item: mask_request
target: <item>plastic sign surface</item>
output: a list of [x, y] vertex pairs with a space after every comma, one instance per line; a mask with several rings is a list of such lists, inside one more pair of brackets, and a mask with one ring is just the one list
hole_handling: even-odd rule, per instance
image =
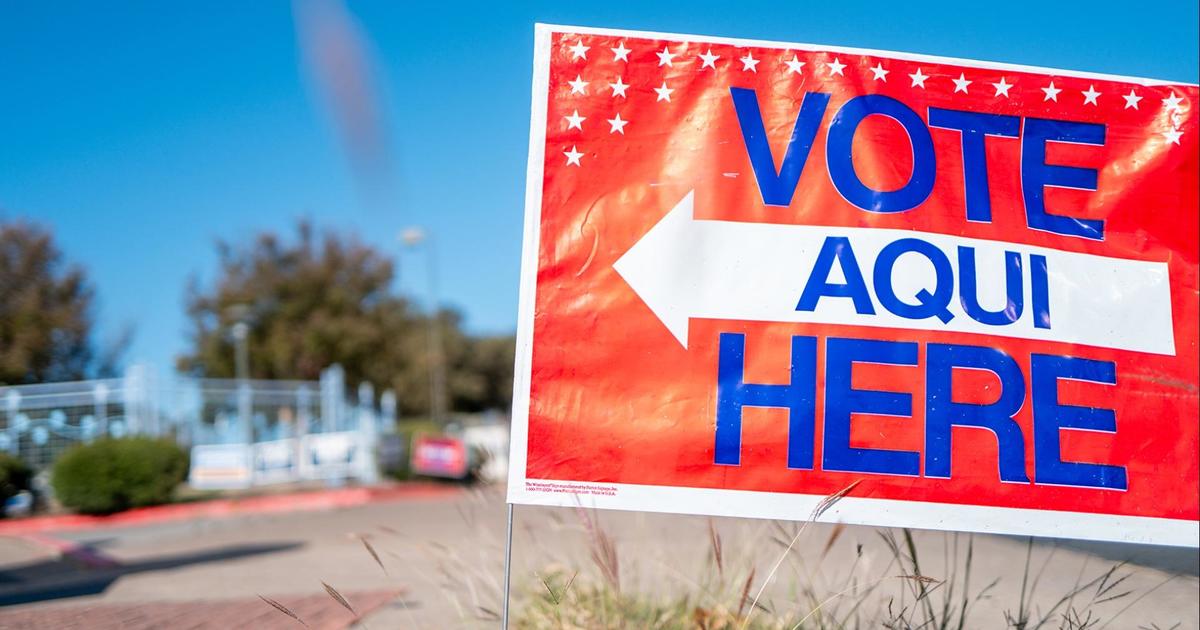
[[190, 452], [189, 478], [187, 483], [194, 488], [205, 490], [249, 488], [253, 482], [252, 449], [244, 444], [218, 444], [214, 445], [194, 445]]
[[537, 27], [509, 493], [510, 502], [802, 520], [826, 497], [856, 483], [821, 519], [851, 523], [1196, 546], [1199, 533], [1198, 454], [1198, 88], [1193, 85], [865, 50], [584, 28]]

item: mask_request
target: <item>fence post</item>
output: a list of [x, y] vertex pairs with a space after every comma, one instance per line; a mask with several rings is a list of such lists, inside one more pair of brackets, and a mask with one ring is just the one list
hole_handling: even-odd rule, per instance
[[374, 388], [369, 382], [361, 382], [358, 389], [358, 432], [363, 455], [359, 473], [360, 479], [366, 483], [374, 483], [378, 481], [378, 472], [376, 450], [376, 413], [374, 407]]
[[123, 379], [122, 392], [124, 411], [124, 424], [122, 434], [131, 435], [139, 433], [141, 428], [142, 372], [140, 364], [133, 364], [126, 369]]
[[176, 391], [179, 397], [179, 404], [177, 410], [178, 417], [186, 424], [189, 447], [207, 443], [213, 440], [212, 431], [206, 425], [204, 417], [205, 407], [205, 394], [202, 379], [180, 378], [176, 383]]
[[160, 403], [156, 370], [151, 364], [143, 363], [140, 365], [142, 372], [142, 431], [156, 437], [161, 437], [164, 432], [161, 425], [159, 409]]
[[106, 437], [108, 433], [107, 414], [107, 405], [109, 393], [109, 389], [107, 385], [103, 383], [97, 383], [93, 388], [94, 415], [95, 429], [95, 436], [102, 437]]
[[305, 439], [309, 432], [312, 418], [312, 393], [308, 385], [300, 385], [296, 391], [296, 403], [297, 407], [294, 452], [295, 470], [294, 475], [297, 480], [305, 476], [302, 471], [306, 470], [305, 457]]
[[300, 385], [296, 391], [296, 409], [297, 407], [295, 437], [301, 439], [308, 433], [311, 420], [311, 392], [307, 385]]
[[127, 369], [123, 380], [122, 389], [125, 412], [125, 433], [131, 435], [146, 433], [157, 436], [159, 432], [157, 406], [155, 402], [151, 365], [138, 362]]
[[320, 380], [321, 394], [321, 432], [331, 432], [335, 430], [340, 422], [345, 404], [345, 393], [344, 370], [340, 365], [334, 364], [322, 371]]
[[380, 398], [381, 420], [381, 428], [383, 432], [390, 433], [394, 433], [396, 429], [397, 399], [394, 390], [389, 389], [384, 391]]
[[6, 430], [8, 438], [5, 445], [7, 451], [14, 456], [18, 454], [19, 446], [19, 436], [16, 419], [20, 409], [21, 395], [16, 389], [9, 389], [5, 397], [5, 404], [7, 415], [7, 425]]
[[249, 445], [254, 443], [254, 430], [252, 414], [252, 391], [250, 385], [243, 381], [238, 383], [237, 388], [237, 407], [239, 428], [241, 429], [244, 442]]
[[372, 409], [374, 405], [374, 389], [372, 384], [364, 381], [358, 386], [358, 405], [360, 409]]

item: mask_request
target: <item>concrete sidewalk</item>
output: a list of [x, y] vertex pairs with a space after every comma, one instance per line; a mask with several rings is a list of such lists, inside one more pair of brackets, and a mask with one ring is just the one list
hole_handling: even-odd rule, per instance
[[[256, 598], [260, 595], [285, 602], [333, 603], [335, 607], [305, 612], [344, 626], [353, 622], [325, 592], [322, 581], [339, 590], [357, 609], [377, 600], [381, 593], [403, 593], [365, 613], [363, 628], [495, 628], [502, 601], [504, 521], [503, 489], [484, 487], [442, 496], [417, 497], [322, 511], [250, 514], [56, 533], [52, 537], [116, 562], [115, 566], [90, 567], [19, 538], [0, 539], [0, 598], [25, 592], [25, 602], [0, 609], [0, 628], [10, 621], [96, 608], [94, 628], [115, 627], [105, 611], [133, 611], [144, 615], [229, 606], [261, 606], [266, 616], [247, 617], [242, 627], [262, 627], [262, 619], [300, 628], [294, 621]], [[578, 585], [601, 581], [593, 559], [587, 521], [611, 535], [619, 559], [622, 592], [667, 597], [692, 594], [702, 602], [711, 595], [700, 586], [714, 577], [710, 527], [723, 539], [724, 570], [730, 580], [743, 580], [752, 568], [760, 581], [780, 557], [782, 537], [793, 531], [794, 524], [649, 514], [518, 507], [513, 554], [514, 607], [518, 611], [542, 588], [537, 577], [550, 571], [579, 572]], [[1119, 569], [1129, 596], [1092, 607], [1105, 621], [1120, 613], [1108, 628], [1199, 627], [1195, 550], [1036, 542], [1031, 551], [1030, 564], [1040, 576], [1032, 600], [1043, 612], [1082, 578], [1090, 579], [1126, 556], [1139, 563]], [[807, 611], [812, 605], [796, 596], [797, 587], [811, 585], [822, 593], [834, 594], [848, 576], [882, 578], [878, 591], [862, 603], [865, 608], [885, 605], [905, 584], [890, 578], [906, 570], [894, 565], [877, 529], [813, 524], [804, 531], [761, 600], [775, 610]], [[967, 628], [1004, 628], [1004, 615], [1017, 607], [1027, 549], [1026, 539], [975, 535], [972, 591], [999, 579], [989, 596], [975, 605]], [[953, 534], [914, 532], [923, 574], [940, 580], [953, 574]], [[140, 627], [182, 627], [165, 616]], [[960, 552], [969, 537], [958, 535]]]

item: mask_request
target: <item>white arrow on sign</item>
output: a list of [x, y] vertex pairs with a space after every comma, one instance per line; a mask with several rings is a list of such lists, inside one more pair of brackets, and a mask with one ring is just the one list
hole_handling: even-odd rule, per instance
[[[1064, 342], [1169, 355], [1175, 354], [1167, 263], [1128, 260], [1001, 242], [903, 230], [757, 223], [694, 219], [694, 193], [690, 192], [613, 265], [615, 269], [685, 349], [690, 318], [751, 321], [823, 323], [911, 329], [953, 331]], [[873, 268], [881, 248], [901, 238], [921, 238], [945, 253], [955, 271], [955, 293], [947, 308], [954, 316], [947, 324], [934, 317], [916, 320], [897, 316], [884, 309], [874, 295]], [[823, 297], [812, 312], [795, 309], [826, 237], [848, 237], [872, 300], [876, 314], [858, 314], [849, 298]], [[1006, 305], [1004, 251], [1021, 253], [1025, 309], [1016, 321], [1003, 326], [981, 324], [966, 314], [958, 298], [958, 246], [975, 248], [978, 302], [986, 310], [1000, 310]], [[914, 305], [922, 288], [933, 292], [937, 279], [932, 264], [919, 254], [903, 254], [894, 265], [891, 282], [897, 298]], [[1051, 328], [1036, 328], [1033, 322], [1029, 254], [1046, 256]], [[839, 265], [834, 263], [829, 282], [845, 282]]]

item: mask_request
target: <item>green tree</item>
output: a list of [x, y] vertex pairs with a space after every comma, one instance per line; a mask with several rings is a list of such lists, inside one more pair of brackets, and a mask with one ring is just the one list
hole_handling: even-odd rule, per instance
[[[185, 298], [191, 326], [192, 350], [177, 359], [180, 370], [211, 377], [235, 377], [235, 347], [231, 332], [236, 322], [246, 321], [249, 377], [279, 379], [317, 379], [322, 369], [334, 363], [342, 364], [351, 387], [364, 380], [378, 387], [395, 389], [402, 414], [427, 413], [430, 406], [428, 326], [424, 316], [391, 290], [394, 273], [393, 260], [350, 236], [328, 231], [319, 233], [307, 222], [297, 224], [295, 238], [288, 242], [271, 233], [261, 233], [246, 245], [218, 242], [219, 270], [217, 281], [208, 289], [193, 281]], [[504, 357], [503, 342], [470, 337], [461, 330], [461, 316], [450, 309], [438, 313], [446, 364], [448, 398], [453, 409], [464, 411], [507, 407], [511, 388], [511, 349], [506, 385], [492, 381], [504, 377], [504, 369], [495, 365]]]
[[23, 220], [0, 223], [0, 384], [17, 384], [81, 379], [94, 372], [111, 372], [117, 357], [128, 340], [127, 335], [105, 352], [97, 352], [91, 341], [94, 291], [81, 267], [67, 264], [48, 230]]
[[512, 335], [471, 338], [464, 348], [465, 352], [457, 358], [462, 363], [451, 366], [451, 374], [462, 375], [463, 383], [452, 382], [450, 389], [459, 408], [470, 411], [493, 409], [508, 410], [512, 397], [515, 339]]

